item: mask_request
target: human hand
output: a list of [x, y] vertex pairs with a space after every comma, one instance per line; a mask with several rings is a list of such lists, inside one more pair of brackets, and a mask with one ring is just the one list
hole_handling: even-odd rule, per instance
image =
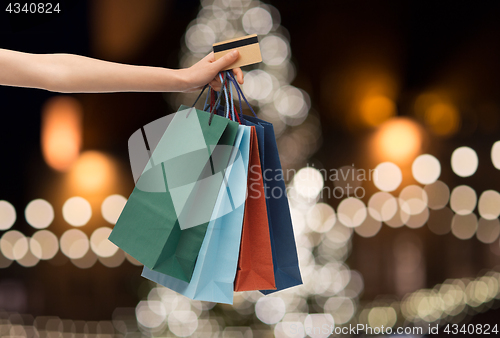
[[[235, 62], [239, 56], [239, 52], [235, 50], [219, 59], [215, 61], [214, 53], [212, 52], [195, 64], [189, 68], [183, 69], [181, 70], [186, 86], [183, 92], [192, 92], [200, 90], [208, 83], [214, 90], [219, 91], [221, 90], [221, 82], [218, 76], [218, 74], [221, 70]], [[243, 84], [243, 74], [240, 68], [234, 68], [232, 71], [239, 84]]]

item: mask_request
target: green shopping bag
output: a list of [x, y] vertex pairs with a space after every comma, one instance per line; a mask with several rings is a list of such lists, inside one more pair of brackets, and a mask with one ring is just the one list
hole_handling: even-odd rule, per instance
[[[108, 239], [150, 269], [189, 282], [191, 278], [196, 260], [206, 232], [220, 187], [223, 182], [225, 173], [238, 129], [238, 123], [216, 115], [192, 108], [181, 107], [173, 118], [163, 118], [153, 122], [137, 131], [131, 138], [139, 139], [143, 137], [143, 146], [136, 142], [134, 148], [128, 144], [132, 160], [132, 150], [147, 160], [139, 166], [144, 168], [136, 181], [136, 185]], [[158, 130], [165, 130], [158, 141]], [[155, 134], [147, 135], [150, 130], [157, 130]]]

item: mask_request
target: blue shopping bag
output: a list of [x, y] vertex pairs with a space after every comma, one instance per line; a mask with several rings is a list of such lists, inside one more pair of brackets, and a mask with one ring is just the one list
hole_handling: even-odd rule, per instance
[[[259, 150], [261, 153], [261, 163], [266, 196], [268, 217], [275, 277], [276, 290], [261, 290], [262, 293], [268, 294], [302, 284], [294, 235], [289, 205], [286, 192], [286, 189], [275, 136], [272, 124], [258, 118], [244, 96], [235, 79], [228, 73], [230, 79], [237, 91], [239, 96], [241, 95], [255, 116], [240, 115], [242, 124], [261, 127], [256, 130], [258, 136], [259, 146]], [[240, 98], [240, 112], [242, 112]]]
[[142, 276], [173, 290], [192, 299], [222, 303], [233, 304], [233, 285], [236, 273], [240, 244], [246, 194], [249, 156], [249, 148], [251, 127], [245, 126], [239, 126], [232, 156], [226, 172], [227, 182], [220, 189], [212, 217], [207, 229], [195, 266], [190, 283], [181, 280], [144, 267]]

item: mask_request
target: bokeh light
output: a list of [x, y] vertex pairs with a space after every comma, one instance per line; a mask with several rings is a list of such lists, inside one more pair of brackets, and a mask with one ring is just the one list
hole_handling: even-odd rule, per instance
[[112, 224], [116, 224], [117, 221], [127, 201], [128, 200], [124, 197], [115, 193], [114, 195], [108, 196], [103, 202], [101, 206], [101, 212], [103, 217], [108, 223]]
[[268, 11], [263, 8], [259, 7], [255, 7], [247, 10], [242, 19], [243, 27], [246, 33], [251, 34], [267, 35], [273, 27], [273, 23], [271, 15]]
[[416, 181], [422, 184], [431, 184], [435, 182], [439, 177], [441, 173], [441, 166], [439, 160], [433, 156], [428, 154], [424, 154], [417, 157], [414, 161], [412, 165], [412, 174]]
[[480, 218], [478, 222], [478, 226], [476, 234], [478, 240], [482, 242], [487, 244], [494, 243], [498, 238], [500, 234], [500, 222], [497, 218], [493, 219], [488, 219]]
[[114, 268], [120, 266], [125, 260], [125, 255], [124, 251], [117, 248], [117, 250], [112, 256], [108, 257], [98, 256], [98, 260], [105, 266], [109, 268]]
[[386, 192], [377, 192], [370, 197], [368, 204], [368, 211], [371, 216], [376, 220], [381, 221], [387, 221], [393, 218], [396, 213], [398, 209], [398, 203], [395, 197], [390, 194]]
[[167, 317], [167, 313], [164, 306], [162, 302], [158, 301], [140, 301], [136, 307], [136, 313], [137, 321], [143, 326], [150, 329], [159, 327], [166, 321]]
[[391, 118], [396, 115], [396, 108], [395, 104], [392, 100], [385, 96], [381, 95], [366, 96], [361, 102], [360, 107], [361, 118], [367, 125], [372, 127], [376, 127], [380, 125]]
[[476, 206], [477, 200], [477, 196], [474, 190], [470, 187], [465, 185], [461, 185], [454, 188], [451, 193], [450, 202], [451, 209], [456, 213], [460, 215], [464, 215], [472, 213]]
[[207, 53], [211, 51], [213, 44], [217, 42], [215, 34], [213, 29], [209, 26], [205, 24], [193, 24], [187, 31], [185, 37], [185, 41], [188, 48], [194, 53]]
[[282, 319], [285, 314], [286, 308], [285, 302], [281, 298], [277, 297], [263, 297], [258, 299], [255, 305], [255, 313], [258, 319], [264, 323], [269, 324], [274, 324], [278, 322]]
[[376, 166], [373, 177], [373, 182], [376, 187], [381, 191], [390, 192], [396, 190], [402, 182], [402, 173], [400, 168], [396, 164], [389, 162], [383, 162]]
[[451, 229], [451, 225], [454, 214], [453, 211], [446, 207], [436, 210], [430, 210], [429, 217], [427, 225], [432, 232], [438, 235], [443, 235], [449, 233]]
[[98, 259], [97, 255], [91, 250], [88, 250], [83, 257], [77, 258], [71, 258], [71, 262], [77, 267], [81, 269], [88, 269], [94, 266]]
[[426, 124], [433, 133], [440, 136], [448, 136], [452, 135], [457, 132], [460, 125], [460, 116], [457, 110], [453, 105], [445, 103], [437, 103], [430, 106], [425, 112], [424, 119]]
[[76, 196], [69, 199], [65, 202], [62, 209], [63, 217], [68, 224], [75, 226], [82, 226], [88, 223], [88, 222], [92, 216], [92, 209], [90, 203], [85, 199], [81, 197]]
[[422, 143], [422, 132], [420, 127], [416, 122], [409, 118], [397, 117], [398, 118], [393, 118], [383, 123], [376, 132], [373, 145], [373, 152], [378, 155], [379, 160], [380, 159], [397, 163], [406, 163], [411, 160], [414, 159], [421, 149]]
[[479, 199], [478, 208], [479, 213], [481, 217], [488, 220], [492, 220], [498, 218], [500, 214], [500, 194], [493, 190], [487, 190], [482, 193]]
[[307, 226], [313, 231], [320, 233], [325, 233], [329, 231], [335, 225], [336, 221], [336, 217], [335, 212], [331, 206], [325, 203], [318, 203], [313, 206], [308, 212], [306, 216]]
[[114, 166], [110, 158], [106, 155], [100, 152], [94, 151], [84, 151], [78, 159], [72, 168], [69, 177], [71, 182], [77, 191], [82, 191], [87, 193], [91, 193], [99, 191], [105, 191], [114, 184], [115, 174]]
[[51, 224], [54, 219], [54, 210], [51, 204], [46, 201], [42, 199], [37, 199], [30, 202], [27, 206], [25, 210], [25, 214], [26, 220], [33, 228], [38, 229], [42, 229], [47, 228]]
[[452, 222], [451, 229], [452, 233], [458, 238], [464, 240], [472, 238], [477, 230], [478, 224], [476, 215], [472, 213], [464, 215], [454, 215]]
[[375, 236], [380, 230], [382, 226], [382, 222], [373, 218], [369, 215], [367, 215], [367, 216], [363, 222], [358, 226], [354, 228], [354, 230], [358, 235], [362, 237], [369, 238]]
[[118, 251], [118, 247], [115, 244], [108, 240], [108, 238], [111, 233], [112, 229], [108, 227], [102, 227], [95, 230], [92, 234], [90, 238], [90, 245], [95, 254], [100, 257], [110, 257], [114, 255]]
[[311, 199], [316, 198], [321, 191], [324, 185], [324, 180], [322, 175], [316, 168], [307, 167], [299, 170], [293, 179], [293, 185], [298, 194], [306, 198]]
[[35, 266], [41, 260], [33, 254], [30, 250], [27, 250], [26, 252], [21, 258], [17, 259], [17, 262], [22, 266], [27, 268]]
[[428, 207], [434, 210], [442, 209], [447, 205], [450, 197], [450, 191], [448, 186], [444, 182], [440, 181], [437, 181], [433, 183], [425, 186], [424, 189], [428, 197]]
[[375, 328], [381, 328], [382, 326], [386, 328], [393, 327], [396, 323], [397, 319], [397, 315], [395, 310], [391, 307], [375, 307], [370, 309], [368, 315], [368, 323], [370, 327]]
[[[429, 210], [426, 206], [420, 213], [416, 214], [408, 215], [408, 216], [405, 222], [406, 226], [413, 229], [419, 228], [421, 227], [428, 222], [429, 216], [430, 215]], [[404, 213], [404, 211], [401, 212]]]
[[10, 229], [15, 222], [17, 217], [15, 209], [10, 203], [4, 200], [0, 200], [0, 230], [6, 230]]
[[304, 93], [299, 89], [295, 87], [287, 85], [279, 88], [276, 92], [273, 97], [275, 107], [279, 114], [284, 117], [292, 119], [299, 119], [302, 121], [307, 115], [309, 111], [309, 106]]
[[272, 99], [271, 95], [273, 91], [273, 79], [271, 75], [264, 71], [257, 69], [249, 72], [245, 74], [245, 81], [243, 85], [243, 89], [247, 97], [254, 100], [267, 101], [271, 98]]
[[[198, 327], [199, 323], [198, 317], [194, 311], [188, 310], [178, 310], [171, 312], [168, 316], [168, 327], [176, 336], [181, 337], [189, 337], [195, 332]], [[157, 316], [163, 314], [162, 312], [150, 306], [152, 310], [153, 308]]]
[[451, 163], [452, 169], [457, 176], [463, 177], [467, 177], [472, 176], [476, 172], [478, 165], [478, 157], [475, 151], [468, 147], [458, 147], [452, 154], [451, 159]]
[[56, 235], [51, 232], [47, 230], [38, 230], [30, 239], [30, 248], [34, 256], [42, 260], [48, 260], [53, 258], [57, 253], [59, 249], [59, 243]]
[[260, 44], [262, 58], [264, 63], [270, 66], [276, 66], [280, 65], [289, 58], [290, 53], [288, 44], [282, 37], [272, 35], [268, 35], [262, 39], [259, 44]]
[[354, 228], [362, 224], [367, 216], [367, 210], [363, 202], [358, 199], [353, 197], [349, 197], [341, 201], [338, 207], [337, 214], [339, 221], [343, 224], [348, 227]]
[[410, 185], [402, 189], [399, 196], [399, 201], [400, 209], [404, 212], [409, 215], [416, 215], [421, 213], [427, 206], [428, 199], [427, 194], [422, 188], [416, 185]]
[[72, 259], [78, 259], [84, 257], [89, 250], [90, 246], [89, 241], [85, 233], [78, 229], [70, 229], [63, 233], [60, 239], [60, 247], [63, 254]]
[[42, 125], [41, 136], [42, 154], [47, 164], [54, 169], [60, 171], [68, 171], [78, 158], [82, 141], [82, 122], [83, 110], [81, 104], [75, 99], [69, 96], [56, 96], [49, 99], [44, 105], [42, 115]]
[[493, 164], [495, 168], [500, 170], [500, 141], [498, 141], [494, 143], [491, 150], [491, 159]]
[[29, 249], [28, 239], [20, 232], [16, 230], [10, 230], [2, 235], [2, 237], [0, 240], [0, 248], [2, 252], [5, 257], [11, 260], [15, 260], [20, 259], [26, 254]]

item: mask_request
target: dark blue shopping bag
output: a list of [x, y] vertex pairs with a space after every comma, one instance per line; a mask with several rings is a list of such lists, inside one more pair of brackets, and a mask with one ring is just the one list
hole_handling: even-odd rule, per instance
[[[289, 205], [286, 193], [286, 189], [275, 136], [274, 129], [272, 124], [256, 117], [243, 115], [241, 107], [241, 98], [240, 100], [240, 114], [241, 123], [248, 126], [255, 126], [257, 134], [265, 190], [270, 234], [276, 286], [276, 290], [261, 290], [262, 293], [268, 294], [302, 284], [301, 274], [299, 268], [296, 244], [293, 231]], [[239, 95], [242, 95], [245, 101], [247, 101], [237, 83], [228, 71], [229, 76]], [[254, 114], [252, 108], [248, 105]]]

